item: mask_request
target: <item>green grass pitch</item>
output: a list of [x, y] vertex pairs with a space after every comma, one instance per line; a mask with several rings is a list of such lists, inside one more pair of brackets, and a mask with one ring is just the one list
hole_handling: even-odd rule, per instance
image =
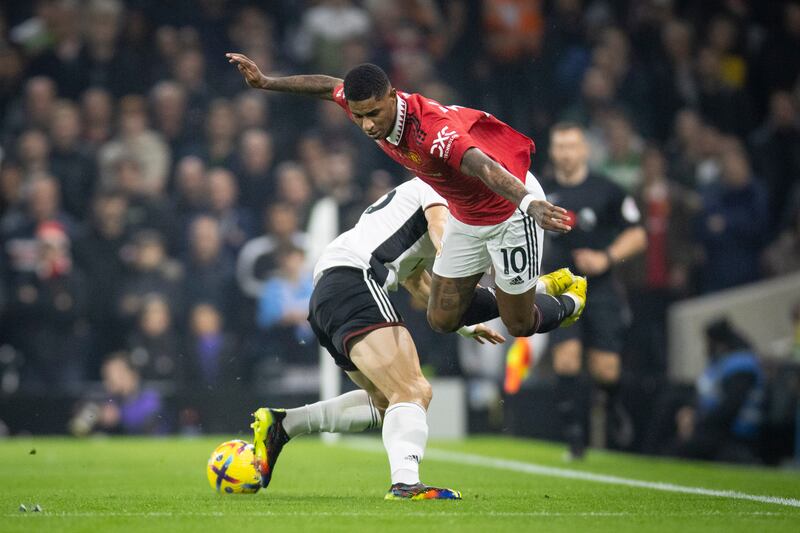
[[[111, 532], [115, 531], [180, 532], [286, 531], [342, 532], [439, 531], [521, 532], [534, 531], [747, 531], [800, 531], [800, 472], [660, 460], [591, 450], [581, 463], [564, 463], [560, 446], [529, 440], [481, 437], [455, 443], [432, 442], [422, 467], [423, 481], [462, 490], [464, 501], [383, 502], [382, 497], [389, 485], [387, 467], [378, 439], [345, 440], [329, 446], [314, 438], [300, 438], [288, 444], [278, 464], [270, 488], [255, 495], [217, 495], [206, 481], [205, 464], [213, 448], [231, 435], [190, 439], [151, 439], [107, 438], [84, 440], [29, 437], [0, 441], [0, 532], [61, 531]], [[676, 486], [781, 498], [784, 504], [674, 491]], [[670, 484], [669, 491], [627, 484], [627, 479]], [[581, 471], [615, 477], [602, 481], [582, 479]], [[552, 467], [556, 470], [524, 471], [520, 463]], [[44, 509], [39, 514], [29, 511], [36, 502]], [[18, 511], [21, 502], [30, 509], [25, 513]]]

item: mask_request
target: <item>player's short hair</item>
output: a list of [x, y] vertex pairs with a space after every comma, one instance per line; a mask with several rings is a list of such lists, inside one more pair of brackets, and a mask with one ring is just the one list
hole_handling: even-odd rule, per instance
[[552, 126], [550, 130], [551, 136], [556, 133], [573, 130], [579, 130], [582, 134], [584, 131], [584, 127], [580, 123], [573, 121], [559, 121]]
[[362, 101], [374, 97], [376, 98], [384, 96], [390, 86], [390, 82], [386, 73], [379, 66], [369, 63], [365, 63], [352, 68], [346, 75], [344, 81], [344, 90], [346, 99], [352, 101]]

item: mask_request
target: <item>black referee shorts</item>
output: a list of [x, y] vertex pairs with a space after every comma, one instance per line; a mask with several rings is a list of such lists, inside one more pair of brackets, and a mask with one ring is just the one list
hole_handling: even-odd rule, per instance
[[328, 350], [338, 366], [347, 371], [359, 370], [350, 360], [348, 355], [349, 343], [354, 337], [379, 328], [400, 325], [405, 326], [402, 317], [392, 304], [387, 294], [375, 280], [370, 270], [365, 270], [349, 267], [335, 267], [324, 271], [317, 282], [310, 298], [308, 320], [320, 344]]

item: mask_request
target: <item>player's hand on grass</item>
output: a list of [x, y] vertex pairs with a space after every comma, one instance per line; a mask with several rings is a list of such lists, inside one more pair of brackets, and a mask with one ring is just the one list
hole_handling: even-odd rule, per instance
[[264, 75], [253, 61], [245, 55], [237, 53], [226, 53], [229, 63], [236, 65], [237, 68], [244, 77], [247, 84], [253, 88], [266, 88], [267, 77]]
[[497, 344], [504, 343], [506, 339], [498, 332], [482, 323], [476, 324], [477, 325], [463, 327], [457, 332], [461, 335], [467, 338], [471, 338], [480, 344], [484, 344], [488, 342], [492, 344]]
[[566, 233], [570, 231], [571, 227], [568, 223], [570, 219], [565, 209], [552, 204], [545, 200], [535, 200], [530, 203], [527, 210], [527, 214], [533, 217], [537, 224], [545, 230], [561, 233]]

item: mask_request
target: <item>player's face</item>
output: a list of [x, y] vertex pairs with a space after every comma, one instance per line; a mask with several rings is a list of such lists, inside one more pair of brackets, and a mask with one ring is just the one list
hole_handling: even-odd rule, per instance
[[396, 92], [394, 88], [389, 88], [383, 97], [372, 97], [366, 100], [358, 101], [347, 101], [355, 123], [362, 129], [362, 131], [371, 138], [375, 140], [384, 139], [389, 136], [394, 126], [396, 110]]
[[550, 153], [552, 161], [557, 170], [566, 174], [572, 174], [585, 165], [588, 159], [588, 147], [583, 133], [578, 129], [571, 129], [567, 130], [557, 131], [552, 134], [551, 140]]

